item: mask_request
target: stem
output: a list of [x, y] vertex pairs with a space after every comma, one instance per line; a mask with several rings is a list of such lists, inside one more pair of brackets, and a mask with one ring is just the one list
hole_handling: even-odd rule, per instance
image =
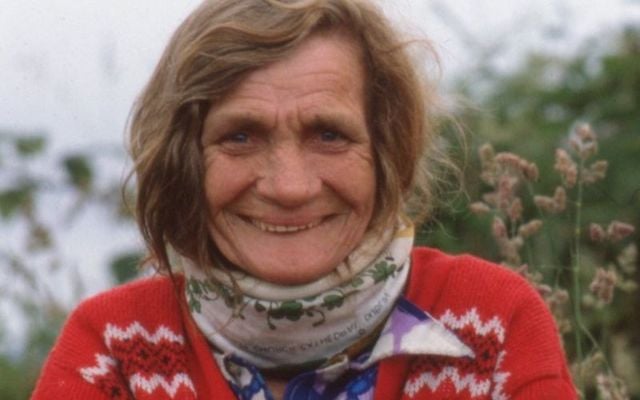
[[[575, 326], [574, 330], [577, 362], [581, 363], [584, 358], [582, 343], [582, 332], [590, 333], [584, 326], [582, 318], [581, 305], [582, 291], [580, 279], [581, 259], [581, 245], [582, 215], [583, 188], [582, 173], [584, 166], [584, 160], [580, 158], [577, 181], [577, 196], [575, 204], [575, 211], [574, 252], [572, 273], [573, 285], [573, 307]], [[582, 374], [578, 374], [576, 383], [579, 393], [584, 393], [584, 383]]]
[[[535, 205], [538, 217], [543, 221], [542, 230], [544, 234], [551, 256], [547, 259], [543, 259], [543, 261], [536, 265], [541, 269], [545, 270], [552, 267], [554, 265], [562, 265], [559, 255], [560, 253], [557, 249], [556, 243], [553, 239], [552, 232], [549, 225], [550, 223], [548, 216], [541, 208]], [[558, 288], [561, 273], [563, 272], [564, 268], [555, 268], [554, 287]], [[530, 199], [533, 199], [535, 195], [532, 185], [530, 183], [526, 185]], [[530, 258], [533, 258], [532, 254]]]

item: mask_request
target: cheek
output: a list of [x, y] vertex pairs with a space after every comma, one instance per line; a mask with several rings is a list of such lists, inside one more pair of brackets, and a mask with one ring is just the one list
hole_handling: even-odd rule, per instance
[[353, 209], [362, 217], [370, 217], [375, 203], [376, 179], [373, 165], [368, 158], [357, 157], [357, 158], [342, 162], [334, 163], [332, 168], [325, 170], [330, 173], [325, 181], [329, 184], [338, 195], [348, 202]]
[[220, 208], [220, 204], [225, 200], [220, 198], [224, 192], [220, 190], [219, 181], [217, 177], [215, 172], [208, 168], [205, 174], [204, 181], [204, 186], [207, 205], [211, 214], [215, 214], [216, 210]]
[[373, 211], [374, 206], [375, 202], [376, 184], [376, 177], [373, 169], [369, 169], [365, 172], [364, 172], [361, 180], [353, 183], [357, 190], [359, 200], [364, 211], [370, 218]]
[[223, 160], [209, 161], [205, 166], [204, 185], [205, 194], [210, 215], [214, 216], [238, 197], [249, 183], [250, 179], [242, 168], [236, 165], [235, 166]]

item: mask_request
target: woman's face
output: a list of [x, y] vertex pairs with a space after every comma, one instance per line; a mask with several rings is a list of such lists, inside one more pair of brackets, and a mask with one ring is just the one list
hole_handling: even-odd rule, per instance
[[221, 102], [212, 107], [206, 118], [202, 136], [205, 164], [205, 189], [210, 215], [209, 228], [211, 236], [224, 256], [251, 275], [271, 282], [288, 285], [311, 282], [331, 272], [360, 242], [371, 219], [376, 185], [370, 133], [366, 121], [364, 90], [364, 69], [360, 60], [360, 49], [352, 42], [339, 34], [309, 37], [288, 57], [250, 74]]

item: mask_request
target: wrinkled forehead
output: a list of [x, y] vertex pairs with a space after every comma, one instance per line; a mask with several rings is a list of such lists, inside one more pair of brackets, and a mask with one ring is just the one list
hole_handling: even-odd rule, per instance
[[[352, 34], [342, 29], [331, 29], [318, 31], [307, 36], [295, 46], [283, 52], [268, 62], [263, 63], [245, 71], [237, 77], [232, 85], [228, 86], [221, 96], [211, 99], [208, 111], [221, 107], [232, 99], [239, 99], [247, 87], [256, 88], [262, 87], [270, 92], [268, 97], [277, 97], [278, 90], [285, 93], [297, 92], [302, 95], [311, 92], [316, 91], [315, 86], [336, 88], [345, 93], [357, 93], [367, 115], [370, 82], [367, 65], [364, 60], [362, 45]], [[324, 85], [312, 79], [308, 79], [308, 75], [315, 75]], [[336, 64], [335, 68], [331, 68], [332, 63]], [[331, 86], [325, 83], [331, 81]]]

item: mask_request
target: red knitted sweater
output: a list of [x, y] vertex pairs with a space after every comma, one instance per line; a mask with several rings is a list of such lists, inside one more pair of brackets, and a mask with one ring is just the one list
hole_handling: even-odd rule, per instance
[[[438, 319], [474, 351], [475, 359], [439, 356], [405, 356], [386, 359], [380, 363], [375, 392], [376, 400], [413, 399], [477, 399], [560, 400], [576, 398], [554, 323], [545, 305], [529, 284], [511, 271], [470, 256], [449, 256], [432, 249], [419, 248], [414, 250], [409, 285], [405, 294], [408, 299]], [[46, 363], [32, 399], [41, 399], [236, 399], [213, 358], [209, 345], [191, 320], [183, 299], [183, 280], [177, 279], [175, 285], [168, 277], [154, 277], [127, 284], [86, 300], [72, 313]]]

